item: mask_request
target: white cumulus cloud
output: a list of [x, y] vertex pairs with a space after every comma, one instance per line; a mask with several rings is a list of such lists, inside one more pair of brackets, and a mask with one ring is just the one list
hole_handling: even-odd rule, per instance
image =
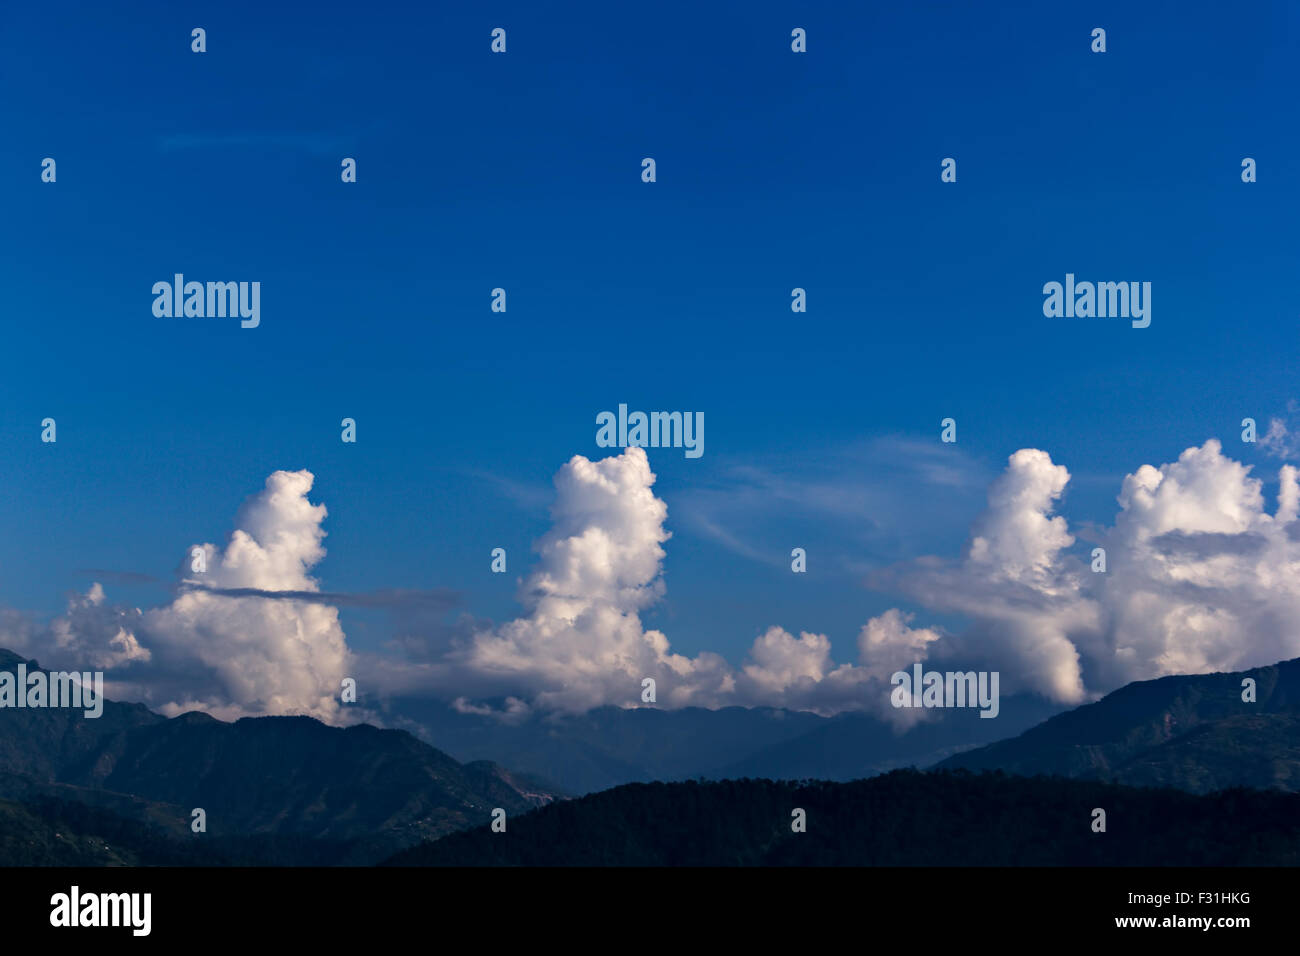
[[[144, 613], [143, 626], [156, 653], [187, 673], [185, 694], [161, 703], [164, 714], [197, 707], [223, 717], [266, 714], [305, 714], [330, 722], [338, 716], [341, 680], [348, 675], [348, 651], [337, 608], [307, 600], [283, 600], [260, 596], [230, 596], [214, 590], [185, 590], [171, 604]], [[206, 570], [187, 579], [206, 588], [317, 592], [320, 586], [309, 572], [325, 555], [323, 544], [326, 508], [307, 500], [315, 478], [309, 471], [278, 471], [269, 476], [263, 490], [246, 500], [236, 518], [236, 527], [224, 549], [205, 543]]]
[[[1300, 483], [1295, 466], [1281, 467], [1276, 505], [1270, 514], [1261, 481], [1211, 439], [1162, 465], [1143, 464], [1122, 480], [1114, 524], [1100, 533], [1107, 569], [1095, 574], [1059, 509], [1069, 486], [1070, 472], [1041, 449], [1018, 450], [992, 484], [960, 558], [926, 557], [880, 569], [867, 582], [927, 612], [958, 619], [957, 628], [914, 626], [914, 614], [895, 608], [868, 620], [856, 636], [856, 659], [837, 663], [829, 636], [757, 621], [749, 654], [735, 667], [711, 651], [688, 656], [674, 652], [665, 633], [646, 627], [640, 615], [663, 597], [668, 511], [642, 448], [594, 461], [576, 455], [556, 474], [552, 529], [537, 543], [538, 563], [520, 586], [521, 616], [495, 627], [470, 620], [435, 653], [404, 661], [379, 656], [352, 658], [336, 604], [360, 598], [323, 592], [311, 572], [324, 557], [325, 506], [310, 501], [312, 473], [277, 471], [240, 509], [226, 547], [201, 544], [207, 570], [187, 575], [174, 601], [147, 611], [112, 606], [97, 583], [40, 636], [11, 615], [0, 615], [0, 625], [21, 648], [52, 651], [107, 670], [139, 691], [137, 697], [169, 714], [196, 707], [223, 717], [297, 713], [335, 722], [359, 718], [337, 702], [341, 680], [363, 666], [366, 685], [385, 693], [433, 693], [452, 701], [456, 710], [514, 721], [536, 712], [579, 712], [603, 704], [638, 706], [645, 677], [655, 679], [658, 707], [766, 705], [818, 711], [870, 710], [902, 727], [923, 715], [889, 707], [890, 676], [920, 660], [1000, 672], [1004, 693], [1033, 691], [1061, 704], [1077, 704], [1131, 681], [1170, 674], [1242, 669], [1300, 655]], [[377, 592], [362, 603], [415, 603], [432, 614], [455, 608], [451, 596]]]

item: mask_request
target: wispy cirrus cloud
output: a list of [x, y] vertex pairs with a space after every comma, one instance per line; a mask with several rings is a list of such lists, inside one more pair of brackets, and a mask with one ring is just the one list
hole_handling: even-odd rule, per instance
[[[992, 474], [982, 463], [953, 446], [901, 436], [886, 436], [790, 461], [738, 464], [724, 470], [721, 479], [689, 488], [674, 497], [674, 514], [682, 526], [744, 558], [774, 566], [789, 563], [789, 545], [777, 547], [791, 537], [778, 528], [798, 529], [800, 539], [813, 530], [822, 543], [823, 557], [847, 571], [859, 572], [873, 563], [897, 559], [899, 554], [929, 546], [976, 506]], [[925, 493], [933, 505], [923, 514], [913, 508], [917, 495]]]

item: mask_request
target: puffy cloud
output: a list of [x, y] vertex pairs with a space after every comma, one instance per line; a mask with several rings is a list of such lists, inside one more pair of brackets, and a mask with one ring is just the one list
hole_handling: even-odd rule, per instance
[[996, 579], [1041, 583], [1049, 579], [1060, 551], [1074, 543], [1064, 518], [1050, 514], [1070, 478], [1067, 468], [1053, 463], [1046, 452], [1024, 448], [1010, 457], [1007, 470], [995, 480], [989, 492], [987, 509], [978, 521], [969, 548], [969, 564]]
[[539, 544], [540, 563], [522, 586], [521, 600], [530, 613], [493, 630], [481, 631], [448, 656], [453, 668], [439, 679], [473, 688], [476, 697], [522, 692], [540, 709], [581, 711], [606, 703], [634, 703], [640, 699], [642, 678], [655, 677], [661, 701], [671, 706], [707, 703], [730, 688], [733, 678], [720, 656], [705, 653], [693, 659], [672, 653], [663, 633], [645, 629], [638, 613], [661, 596], [667, 505], [653, 494], [654, 477], [644, 450], [631, 446], [622, 454], [594, 462], [577, 455], [557, 474], [552, 528]]
[[581, 710], [603, 703], [636, 704], [641, 677], [656, 677], [661, 706], [773, 705], [830, 713], [866, 708], [900, 724], [917, 719], [918, 712], [887, 707], [890, 675], [929, 658], [1001, 673], [1004, 692], [1032, 691], [1063, 704], [1078, 704], [1127, 682], [1170, 674], [1244, 668], [1300, 655], [1300, 494], [1297, 469], [1282, 467], [1276, 512], [1267, 513], [1261, 482], [1211, 440], [1158, 467], [1144, 464], [1122, 481], [1115, 524], [1101, 534], [1109, 568], [1096, 574], [1072, 552], [1076, 540], [1057, 508], [1070, 482], [1069, 471], [1040, 449], [1018, 450], [989, 488], [986, 507], [976, 518], [961, 560], [928, 557], [887, 567], [869, 576], [871, 586], [904, 596], [928, 611], [958, 616], [965, 624], [952, 633], [912, 625], [912, 616], [893, 609], [868, 621], [859, 632], [856, 663], [836, 663], [828, 636], [770, 626], [759, 634], [738, 669], [709, 653], [690, 658], [672, 653], [664, 634], [644, 628], [638, 614], [662, 595], [666, 507], [652, 492], [654, 477], [641, 449], [596, 462], [575, 456], [559, 473], [553, 529], [540, 544], [541, 564], [523, 587], [529, 614], [492, 630], [481, 631], [428, 673], [430, 686], [469, 687], [480, 697], [514, 693], [537, 709]]
[[1300, 545], [1295, 538], [1298, 491], [1294, 466], [1281, 468], [1277, 510], [1268, 515], [1260, 480], [1250, 476], [1251, 468], [1224, 456], [1219, 442], [1210, 439], [1202, 447], [1186, 449], [1174, 463], [1140, 468], [1124, 480], [1119, 501], [1122, 510], [1105, 542], [1110, 566], [1097, 589], [1106, 616], [1101, 637], [1088, 651], [1096, 657], [1100, 686], [1170, 674], [1240, 669], [1300, 655], [1300, 576]]
[[96, 581], [85, 595], [75, 595], [70, 598], [66, 614], [51, 623], [51, 634], [58, 659], [74, 661], [77, 669], [109, 670], [135, 662], [149, 662], [152, 653], [140, 644], [135, 634], [140, 624], [141, 612], [137, 609], [128, 609], [106, 604], [102, 586]]
[[909, 627], [911, 616], [893, 608], [863, 625], [858, 638], [858, 663], [834, 664], [831, 641], [824, 635], [802, 632], [798, 638], [779, 627], [771, 627], [754, 641], [747, 660], [736, 679], [733, 703], [784, 707], [827, 715], [850, 710], [866, 710], [902, 729], [928, 716], [923, 710], [895, 708], [889, 703], [892, 674], [927, 658], [930, 645], [942, 637], [938, 630]]
[[1296, 468], [1282, 467], [1276, 514], [1267, 514], [1261, 481], [1250, 476], [1251, 468], [1224, 455], [1219, 441], [1210, 440], [1161, 466], [1143, 465], [1122, 481], [1115, 524], [1100, 537], [1107, 561], [1106, 573], [1095, 573], [1065, 550], [1074, 542], [1062, 517], [1051, 514], [1070, 477], [1042, 451], [1028, 449], [1017, 452], [990, 490], [988, 507], [976, 522], [966, 560], [956, 565], [933, 559], [893, 567], [871, 577], [872, 586], [901, 591], [931, 610], [960, 613], [971, 625], [945, 644], [945, 651], [977, 658], [1011, 678], [1010, 687], [1034, 690], [1060, 702], [1074, 704], [1128, 682], [1173, 674], [1242, 669], [1300, 655], [1300, 547], [1296, 518], [1300, 497]]
[[306, 714], [330, 722], [340, 716], [338, 696], [342, 678], [348, 675], [348, 651], [337, 608], [314, 601], [219, 593], [224, 589], [317, 592], [320, 586], [309, 572], [325, 555], [323, 522], [327, 509], [307, 500], [315, 478], [309, 471], [278, 471], [269, 476], [263, 490], [246, 501], [236, 517], [236, 526], [224, 551], [211, 544], [202, 544], [207, 569], [186, 580], [206, 587], [182, 591], [170, 605], [145, 612], [142, 624], [157, 655], [184, 675], [184, 693], [161, 703], [164, 714], [197, 707], [222, 717], [268, 714]]
[[141, 615], [140, 610], [107, 604], [102, 584], [94, 582], [85, 594], [70, 594], [65, 613], [44, 626], [37, 625], [30, 617], [12, 609], [0, 609], [0, 646], [26, 656], [35, 658], [42, 666], [75, 671], [119, 669], [150, 661], [152, 654], [137, 638]]
[[270, 714], [307, 714], [329, 722], [341, 719], [339, 695], [342, 678], [348, 675], [349, 656], [337, 609], [316, 599], [320, 587], [309, 572], [325, 555], [323, 522], [327, 509], [307, 501], [314, 479], [309, 471], [277, 471], [267, 479], [264, 490], [248, 498], [236, 516], [236, 527], [224, 549], [206, 543], [187, 550], [186, 567], [195, 549], [202, 550], [206, 569], [183, 580], [180, 593], [169, 604], [142, 612], [109, 604], [99, 583], [71, 599], [66, 613], [52, 622], [46, 633], [25, 642], [24, 651], [75, 669], [102, 669], [115, 694], [143, 701], [168, 715], [198, 708], [225, 719]]
[[861, 629], [858, 639], [860, 665], [874, 678], [885, 682], [896, 672], [903, 669], [909, 664], [927, 659], [931, 645], [943, 637], [938, 630], [927, 628], [910, 628], [913, 615], [903, 613], [897, 609], [890, 609], [883, 614], [871, 619]]
[[822, 682], [833, 668], [830, 656], [831, 644], [826, 636], [804, 632], [797, 639], [779, 627], [770, 627], [767, 632], [755, 640], [750, 652], [751, 663], [744, 667], [744, 675], [762, 695], [776, 696], [800, 684]]
[[1011, 675], [1013, 684], [1065, 703], [1080, 703], [1087, 697], [1074, 636], [1097, 628], [1097, 606], [1084, 595], [1083, 571], [1076, 560], [1062, 552], [1074, 542], [1063, 517], [1051, 514], [1069, 481], [1069, 472], [1040, 450], [1023, 449], [1010, 456], [1006, 470], [990, 487], [987, 507], [976, 521], [964, 561], [954, 565], [930, 557], [875, 573], [868, 580], [874, 587], [901, 592], [928, 609], [959, 614], [973, 623], [966, 632], [943, 644], [943, 651], [984, 662], [984, 669]]
[[[860, 652], [862, 666], [833, 663], [829, 638], [806, 631], [797, 636], [773, 625], [755, 639], [743, 666], [736, 671], [717, 654], [705, 652], [691, 658], [673, 652], [665, 634], [645, 628], [638, 614], [663, 595], [662, 567], [665, 554], [667, 507], [653, 492], [654, 477], [644, 450], [632, 446], [619, 455], [594, 462], [576, 455], [557, 474], [553, 526], [538, 545], [539, 563], [520, 589], [528, 614], [493, 629], [480, 631], [435, 666], [422, 671], [428, 686], [473, 690], [453, 701], [456, 710], [511, 720], [532, 710], [580, 712], [602, 704], [638, 705], [644, 677], [656, 680], [657, 706], [769, 705], [828, 713], [869, 707], [901, 723], [917, 720], [920, 712], [888, 708], [889, 674], [925, 656], [925, 648], [939, 636], [934, 630], [911, 630], [897, 610], [864, 626]], [[504, 712], [480, 701], [511, 694]], [[410, 669], [404, 678], [392, 675], [409, 691]]]
[[1249, 478], [1250, 467], [1223, 456], [1220, 443], [1212, 439], [1199, 448], [1187, 448], [1176, 462], [1158, 467], [1144, 465], [1124, 479], [1119, 501], [1122, 511], [1115, 524], [1121, 540], [1127, 544], [1139, 543], [1153, 536], [1172, 531], [1235, 534], [1247, 531], [1263, 517], [1262, 482]]
[[[902, 726], [923, 717], [923, 711], [888, 707], [891, 674], [921, 660], [946, 660], [1001, 673], [1004, 692], [1034, 691], [1063, 704], [1077, 704], [1128, 681], [1170, 674], [1238, 669], [1300, 654], [1300, 476], [1292, 465], [1282, 467], [1275, 512], [1267, 512], [1262, 483], [1211, 440], [1160, 466], [1142, 465], [1121, 482], [1116, 520], [1098, 539], [1107, 551], [1107, 572], [1095, 573], [1071, 551], [1076, 541], [1058, 508], [1070, 481], [1069, 471], [1040, 449], [1017, 450], [992, 485], [960, 559], [925, 557], [872, 573], [869, 584], [964, 622], [954, 631], [912, 626], [914, 617], [894, 608], [866, 622], [857, 636], [857, 661], [836, 663], [828, 636], [770, 626], [760, 632], [738, 668], [709, 651], [690, 657], [674, 653], [665, 634], [645, 627], [640, 615], [663, 596], [667, 506], [654, 493], [655, 477], [640, 447], [595, 462], [576, 455], [556, 475], [552, 528], [537, 544], [538, 562], [521, 586], [522, 616], [493, 628], [467, 615], [427, 647], [414, 633], [394, 646], [422, 648], [407, 661], [378, 656], [356, 661], [348, 651], [336, 606], [354, 599], [322, 591], [310, 572], [323, 558], [325, 506], [310, 503], [311, 473], [278, 471], [241, 508], [227, 546], [201, 545], [208, 570], [188, 576], [171, 604], [143, 612], [111, 606], [98, 585], [72, 602], [43, 638], [0, 616], [0, 626], [29, 648], [36, 643], [136, 677], [142, 698], [169, 713], [196, 706], [224, 717], [302, 712], [335, 722], [344, 718], [336, 698], [341, 680], [364, 662], [366, 685], [388, 693], [437, 693], [460, 711], [519, 721], [535, 711], [579, 712], [601, 704], [638, 705], [644, 677], [656, 679], [658, 706], [773, 705], [830, 713], [867, 709]], [[451, 592], [423, 595], [377, 592], [353, 603], [395, 605], [433, 619], [458, 607]]]
[[847, 664], [836, 667], [831, 658], [831, 641], [824, 635], [804, 632], [797, 638], [780, 627], [771, 627], [753, 642], [748, 659], [737, 678], [733, 703], [774, 706], [829, 713], [844, 709], [860, 709], [867, 705], [865, 687], [870, 675]]
[[[325, 507], [308, 500], [314, 477], [308, 472], [277, 472], [240, 509], [225, 549], [209, 543], [192, 547], [201, 551], [206, 570], [185, 575], [174, 601], [144, 612], [109, 605], [99, 584], [71, 600], [67, 614], [53, 622], [46, 645], [114, 670], [115, 686], [168, 714], [199, 708], [227, 719], [248, 715], [305, 713], [330, 722], [343, 719], [336, 695], [342, 678], [364, 665], [366, 684], [388, 693], [434, 692], [449, 697], [455, 710], [517, 722], [536, 710], [579, 712], [604, 704], [637, 705], [646, 676], [656, 679], [658, 706], [776, 705], [832, 713], [846, 709], [885, 708], [891, 672], [922, 658], [939, 633], [908, 627], [909, 618], [894, 611], [868, 622], [859, 639], [859, 664], [835, 665], [827, 636], [770, 628], [756, 638], [743, 667], [735, 669], [713, 652], [690, 657], [673, 652], [663, 632], [645, 628], [639, 614], [663, 596], [667, 505], [652, 492], [655, 479], [642, 448], [594, 462], [576, 455], [556, 475], [552, 527], [537, 545], [539, 563], [520, 588], [525, 615], [492, 629], [463, 616], [436, 655], [413, 636], [394, 643], [413, 655], [406, 663], [383, 657], [352, 659], [337, 614], [340, 603], [415, 609], [431, 618], [458, 606], [451, 592], [351, 596], [322, 591], [310, 571], [323, 559]], [[907, 724], [920, 713], [884, 709], [884, 716]]]

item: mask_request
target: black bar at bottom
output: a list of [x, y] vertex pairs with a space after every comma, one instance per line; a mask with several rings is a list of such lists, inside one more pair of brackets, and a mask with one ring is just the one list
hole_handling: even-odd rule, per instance
[[[485, 946], [547, 942], [690, 947], [700, 939], [822, 945], [824, 932], [848, 933], [863, 943], [1002, 940], [1069, 939], [1102, 936], [1184, 940], [1193, 935], [1223, 943], [1295, 929], [1294, 889], [1298, 870], [1277, 868], [1143, 869], [918, 868], [813, 869], [309, 869], [2, 869], [5, 938], [45, 936], [90, 942], [117, 937], [126, 943], [278, 940], [335, 945], [350, 941], [372, 944], [405, 933], [462, 950], [479, 933]], [[120, 926], [52, 926], [51, 917], [71, 924], [74, 885], [79, 909], [75, 921], [111, 921], [116, 908]], [[148, 936], [135, 934], [143, 921], [143, 897], [103, 899], [102, 894], [149, 894]]]

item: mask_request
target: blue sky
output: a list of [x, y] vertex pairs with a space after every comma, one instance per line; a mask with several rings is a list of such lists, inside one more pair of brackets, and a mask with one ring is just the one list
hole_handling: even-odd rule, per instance
[[[600, 4], [314, 5], [284, 13], [259, 4], [11, 5], [0, 15], [0, 211], [6, 330], [0, 376], [0, 603], [48, 617], [96, 579], [120, 602], [161, 603], [167, 591], [85, 572], [97, 568], [172, 580], [190, 543], [226, 540], [236, 508], [276, 469], [311, 469], [328, 512], [328, 556], [314, 571], [329, 591], [452, 587], [476, 617], [507, 619], [547, 518], [551, 477], [574, 453], [597, 457], [595, 414], [618, 406], [704, 412], [705, 456], [651, 449], [657, 494], [668, 503], [667, 598], [645, 616], [687, 654], [708, 648], [734, 659], [771, 623], [849, 639], [868, 617], [901, 601], [863, 587], [865, 570], [924, 554], [959, 555], [990, 481], [1017, 448], [1043, 448], [1075, 476], [1060, 506], [1072, 522], [1111, 522], [1122, 476], [1214, 436], [1271, 482], [1274, 464], [1236, 440], [1245, 415], [1265, 423], [1296, 396], [1297, 127], [1294, 5], [1165, 4], [760, 4]], [[1044, 318], [1041, 286], [1065, 276], [1153, 283], [1152, 324]], [[260, 280], [262, 323], [153, 317], [150, 286], [178, 271], [195, 280]], [[389, 637], [385, 619], [343, 610], [350, 644], [373, 649]], [[511, 574], [489, 574], [489, 550], [508, 548]], [[792, 546], [809, 549], [810, 574], [789, 573]], [[939, 444], [939, 421], [957, 419], [958, 444]], [[358, 183], [340, 183], [341, 157], [358, 159]], [[358, 444], [339, 442], [341, 418], [357, 419]], [[940, 183], [940, 159], [957, 158], [958, 183]], [[38, 440], [43, 417], [58, 420], [57, 445]], [[508, 53], [491, 55], [489, 32], [508, 30]], [[807, 315], [788, 308], [794, 286], [808, 289]], [[808, 30], [808, 54], [789, 51], [794, 26]], [[207, 29], [208, 53], [190, 52], [192, 27]], [[490, 290], [507, 289], [508, 312], [489, 312]], [[39, 181], [44, 156], [58, 160], [58, 183]], [[1108, 52], [1090, 53], [1090, 31], [1107, 29]], [[1258, 160], [1259, 182], [1240, 181], [1244, 156]], [[655, 157], [659, 181], [641, 183], [640, 161]]]

